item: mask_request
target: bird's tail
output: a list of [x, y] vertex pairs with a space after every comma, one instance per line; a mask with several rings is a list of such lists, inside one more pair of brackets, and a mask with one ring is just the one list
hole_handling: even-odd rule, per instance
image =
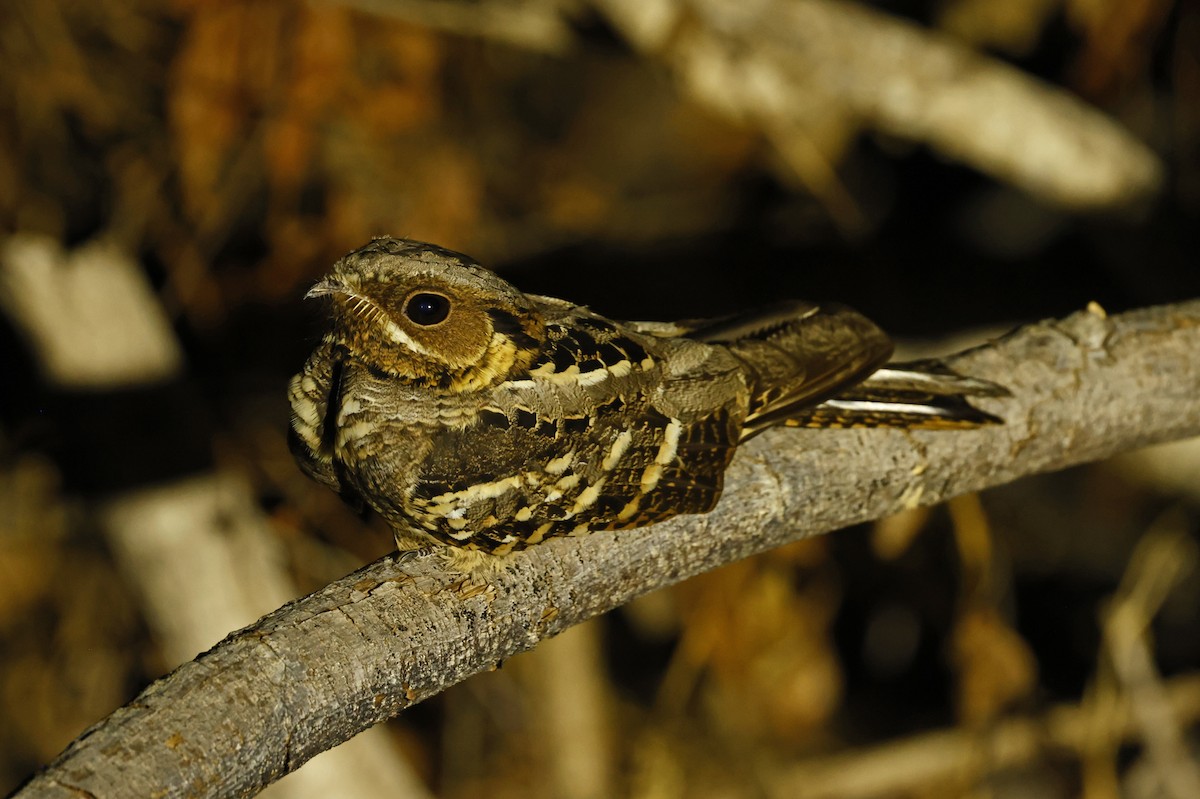
[[970, 399], [1007, 396], [1009, 392], [998, 384], [956, 374], [935, 360], [898, 364], [888, 364], [860, 383], [845, 389], [821, 403], [795, 412], [781, 423], [786, 426], [820, 428], [885, 427], [941, 430], [964, 429], [1000, 423], [1001, 419], [972, 405]]
[[926, 429], [961, 429], [1000, 422], [998, 418], [973, 406], [969, 398], [1003, 396], [1008, 391], [993, 383], [958, 375], [934, 360], [886, 365], [892, 351], [891, 339], [871, 321], [845, 306], [786, 301], [752, 313], [694, 323], [685, 335], [705, 342], [723, 345], [741, 363], [751, 396], [742, 435], [744, 441], [773, 426], [837, 428], [858, 427], [892, 427]]

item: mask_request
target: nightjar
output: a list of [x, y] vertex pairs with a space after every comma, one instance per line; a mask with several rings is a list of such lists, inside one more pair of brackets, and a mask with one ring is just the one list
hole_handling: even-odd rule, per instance
[[884, 367], [893, 345], [877, 326], [849, 308], [790, 300], [758, 312], [721, 319], [673, 323], [617, 322], [560, 299], [524, 294], [466, 256], [421, 242], [382, 237], [342, 258], [306, 295], [331, 299], [332, 327], [290, 384], [291, 448], [304, 472], [354, 503], [368, 505], [390, 522], [401, 550], [437, 544], [501, 555], [555, 536], [642, 526], [680, 514], [708, 512], [721, 494], [724, 472], [739, 444], [771, 426], [962, 428], [999, 421], [969, 404], [965, 397], [1003, 394], [996, 385], [956, 375], [932, 363]]

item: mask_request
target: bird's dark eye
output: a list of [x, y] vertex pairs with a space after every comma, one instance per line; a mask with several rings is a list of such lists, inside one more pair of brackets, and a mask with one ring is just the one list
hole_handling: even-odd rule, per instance
[[406, 316], [413, 322], [419, 325], [426, 326], [436, 325], [446, 319], [449, 314], [451, 306], [448, 298], [440, 294], [426, 293], [417, 293], [410, 298], [404, 310]]

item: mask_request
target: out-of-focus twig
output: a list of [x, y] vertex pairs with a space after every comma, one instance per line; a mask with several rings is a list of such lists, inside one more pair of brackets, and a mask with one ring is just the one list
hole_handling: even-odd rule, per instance
[[581, 625], [550, 641], [534, 653], [539, 663], [532, 693], [541, 730], [546, 740], [569, 742], [569, 745], [547, 747], [545, 754], [546, 782], [551, 787], [549, 793], [562, 799], [602, 799], [617, 795], [612, 722], [616, 708], [605, 672], [599, 625], [594, 623]]
[[1124, 478], [1134, 483], [1144, 485], [1161, 492], [1185, 495], [1200, 500], [1200, 438], [1166, 443], [1125, 454], [1113, 460], [1113, 467]]
[[1173, 703], [1155, 664], [1151, 643], [1148, 639], [1150, 623], [1177, 582], [1195, 569], [1197, 558], [1196, 545], [1182, 528], [1183, 519], [1168, 515], [1139, 542], [1117, 592], [1102, 619], [1106, 651], [1115, 681], [1127, 698], [1131, 709], [1130, 717], [1145, 745], [1146, 760], [1151, 764], [1163, 795], [1176, 799], [1189, 799], [1200, 795], [1200, 769], [1188, 750], [1182, 726], [1193, 718], [1181, 715]]
[[538, 52], [561, 54], [570, 48], [574, 37], [563, 14], [571, 4], [565, 0], [487, 0], [466, 3], [455, 0], [319, 0], [323, 3], [340, 5], [429, 27], [455, 34], [485, 38]]
[[1134, 205], [1158, 189], [1162, 175], [1161, 163], [1149, 149], [1108, 117], [1077, 99], [944, 35], [847, 0], [760, 0], [732, 3], [721, 0], [533, 0], [465, 5], [451, 0], [328, 0], [447, 31], [492, 39], [543, 52], [562, 53], [574, 40], [567, 19], [589, 4], [608, 18], [619, 33], [646, 56], [669, 64], [695, 99], [717, 112], [763, 132], [793, 173], [848, 230], [863, 224], [855, 201], [837, 175], [841, 152], [860, 130], [873, 130], [927, 145], [1052, 204], [1079, 211]]
[[0, 307], [10, 315], [34, 350], [37, 363], [49, 383], [63, 388], [102, 390], [156, 382], [177, 376], [182, 369], [182, 353], [153, 294], [134, 264], [112, 248], [98, 242], [68, 255], [46, 238], [16, 235], [4, 241], [0, 257]]
[[1153, 153], [1110, 119], [1070, 96], [939, 34], [846, 0], [761, 0], [733, 3], [718, 0], [594, 0], [628, 39], [644, 52], [670, 63], [696, 98], [720, 112], [762, 129], [817, 194], [836, 201], [840, 190], [812, 150], [823, 129], [847, 122], [918, 142], [1019, 187], [1048, 202], [1071, 209], [1100, 209], [1137, 201], [1158, 189], [1162, 169]]
[[[986, 731], [955, 729], [924, 734], [893, 743], [833, 757], [826, 756], [791, 767], [778, 775], [772, 786], [772, 796], [811, 799], [852, 799], [898, 795], [948, 783], [964, 789], [983, 775], [1032, 763], [1046, 753], [1079, 753], [1087, 748], [1093, 732], [1093, 709], [1086, 702], [1081, 705], [1058, 705], [1037, 718], [1017, 718], [1005, 720]], [[1200, 674], [1177, 677], [1163, 684], [1165, 702], [1176, 719], [1192, 722], [1200, 719]], [[1126, 697], [1108, 718], [1109, 732], [1118, 741], [1133, 740], [1142, 734], [1130, 697]]]

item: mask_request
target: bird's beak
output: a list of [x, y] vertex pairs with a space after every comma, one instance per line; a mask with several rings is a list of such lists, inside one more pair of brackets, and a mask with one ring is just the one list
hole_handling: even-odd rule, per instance
[[332, 294], [341, 293], [349, 293], [349, 289], [342, 283], [332, 278], [327, 277], [314, 285], [305, 295], [305, 299], [311, 299]]

